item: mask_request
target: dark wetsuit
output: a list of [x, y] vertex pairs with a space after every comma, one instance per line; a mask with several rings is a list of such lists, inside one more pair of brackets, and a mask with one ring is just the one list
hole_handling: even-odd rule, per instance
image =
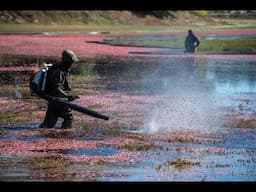
[[195, 48], [199, 46], [200, 42], [198, 38], [192, 33], [188, 33], [190, 34], [186, 37], [185, 42], [185, 52], [193, 53], [195, 52]]
[[[60, 88], [67, 93], [72, 90], [71, 89], [68, 82], [69, 72], [63, 65], [62, 63], [57, 63], [59, 64], [54, 65], [51, 70], [47, 73], [47, 82], [46, 86], [47, 92], [50, 96], [66, 99], [59, 93], [58, 88]], [[58, 117], [62, 117], [64, 120], [62, 124], [62, 128], [71, 128], [72, 124], [73, 116], [71, 109], [67, 107], [65, 107], [60, 104], [53, 101], [49, 101], [48, 103], [48, 107], [46, 113], [44, 121], [40, 126], [42, 128], [46, 127], [48, 128], [52, 128], [57, 123]]]

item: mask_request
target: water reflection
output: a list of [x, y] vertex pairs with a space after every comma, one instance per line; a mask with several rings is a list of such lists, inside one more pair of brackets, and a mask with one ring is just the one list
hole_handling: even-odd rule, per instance
[[[206, 79], [214, 83], [214, 88], [213, 93], [217, 100], [217, 106], [233, 107], [237, 107], [241, 109], [241, 107], [250, 109], [242, 112], [246, 114], [252, 114], [256, 112], [255, 110], [256, 80], [255, 74], [256, 70], [256, 62], [252, 61], [248, 62], [244, 61], [227, 61], [209, 60], [207, 70]], [[241, 111], [237, 112], [241, 114]]]
[[112, 63], [103, 65], [100, 63], [95, 65], [94, 70], [105, 81], [103, 82], [106, 86], [106, 89], [113, 90], [117, 90], [124, 91], [131, 94], [134, 92], [142, 94], [144, 93], [149, 94], [156, 94], [168, 91], [174, 88], [179, 88], [190, 87], [193, 83], [192, 79], [195, 80], [196, 75], [198, 72], [198, 66], [193, 56], [188, 58], [163, 60], [155, 61], [135, 62], [123, 63], [119, 61], [117, 62], [110, 61]]
[[[123, 37], [123, 36], [110, 39], [104, 39], [103, 42], [104, 43], [115, 45], [138, 45], [138, 42], [144, 43], [142, 42], [156, 41], [160, 42], [169, 41], [173, 42], [174, 45], [179, 43], [184, 42], [185, 36], [186, 35], [169, 35], [155, 34], [157, 35], [137, 36], [127, 36]], [[255, 34], [249, 34], [243, 35], [245, 34], [229, 35], [223, 35], [217, 34], [219, 35], [210, 34], [208, 35], [200, 35], [200, 39], [203, 40], [224, 40], [243, 39], [251, 39], [255, 38]]]
[[[206, 92], [212, 96], [217, 107], [237, 106], [241, 103], [242, 99], [249, 99], [251, 104], [255, 107], [256, 81], [256, 76], [254, 75], [256, 71], [256, 62], [252, 61], [236, 60], [200, 59], [197, 59], [192, 56], [187, 58], [169, 58], [151, 62], [147, 61], [143, 62], [134, 62], [126, 63], [112, 61], [104, 65], [96, 63], [93, 72], [100, 76], [106, 89], [114, 91], [114, 90], [123, 91], [129, 94], [172, 94], [179, 94], [183, 95], [189, 92], [195, 94], [201, 94], [202, 92]], [[250, 113], [254, 113], [253, 109]]]
[[[183, 95], [189, 92], [195, 95], [204, 92], [211, 95], [215, 100], [214, 104], [218, 107], [236, 107], [251, 108], [243, 113], [251, 114], [255, 113], [256, 76], [254, 75], [256, 71], [256, 61], [234, 60], [202, 59], [192, 57], [180, 58], [182, 57], [173, 58], [151, 59], [126, 61], [126, 60], [111, 58], [104, 60], [98, 59], [87, 62], [83, 62], [74, 69], [73, 74], [82, 77], [87, 77], [98, 80], [95, 84], [99, 84], [106, 89], [112, 91], [120, 91], [128, 94], [151, 95], [158, 94], [165, 95], [178, 94]], [[0, 76], [0, 81], [1, 85], [13, 85], [18, 86], [28, 83], [28, 79], [32, 71], [7, 71], [1, 71]], [[22, 98], [23, 93], [16, 89], [8, 89], [1, 87], [1, 95], [12, 95], [12, 98]], [[19, 57], [15, 61], [19, 63]], [[8, 90], [8, 94], [3, 93]]]

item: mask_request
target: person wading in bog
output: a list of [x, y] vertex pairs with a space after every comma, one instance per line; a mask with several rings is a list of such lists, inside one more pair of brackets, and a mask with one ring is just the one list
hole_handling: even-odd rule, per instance
[[188, 34], [185, 40], [185, 53], [194, 53], [196, 49], [199, 45], [200, 43], [199, 39], [195, 36], [191, 29], [189, 29], [188, 32]]
[[[78, 62], [79, 60], [74, 52], [67, 49], [62, 52], [62, 60], [58, 63], [50, 67], [47, 72], [47, 79], [45, 84], [45, 88], [44, 92], [51, 97], [63, 99], [67, 101], [73, 101], [79, 97], [75, 95], [70, 95], [71, 87], [68, 81], [69, 73], [72, 65]], [[66, 129], [72, 127], [73, 116], [72, 111], [69, 107], [57, 102], [54, 102], [54, 100], [48, 100], [48, 106], [43, 123], [38, 128], [50, 128], [54, 127], [57, 122], [58, 118], [60, 117], [64, 119], [62, 123], [61, 128]]]

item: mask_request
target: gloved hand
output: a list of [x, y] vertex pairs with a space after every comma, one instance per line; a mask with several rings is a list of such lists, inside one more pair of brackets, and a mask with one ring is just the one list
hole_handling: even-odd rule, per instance
[[72, 95], [68, 96], [68, 101], [75, 101], [73, 100], [80, 98], [80, 97], [75, 95]]

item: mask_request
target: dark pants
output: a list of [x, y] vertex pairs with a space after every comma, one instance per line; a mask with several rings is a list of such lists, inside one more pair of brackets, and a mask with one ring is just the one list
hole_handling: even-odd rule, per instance
[[44, 122], [38, 127], [43, 128], [50, 128], [54, 127], [57, 122], [58, 118], [60, 117], [64, 119], [64, 120], [62, 123], [62, 128], [70, 128], [72, 127], [72, 123], [73, 117], [72, 111], [71, 109], [53, 101], [49, 101], [51, 102], [48, 102], [48, 106], [45, 117]]
[[188, 53], [194, 53], [195, 52], [195, 48], [192, 44], [190, 47], [186, 47], [185, 52]]

